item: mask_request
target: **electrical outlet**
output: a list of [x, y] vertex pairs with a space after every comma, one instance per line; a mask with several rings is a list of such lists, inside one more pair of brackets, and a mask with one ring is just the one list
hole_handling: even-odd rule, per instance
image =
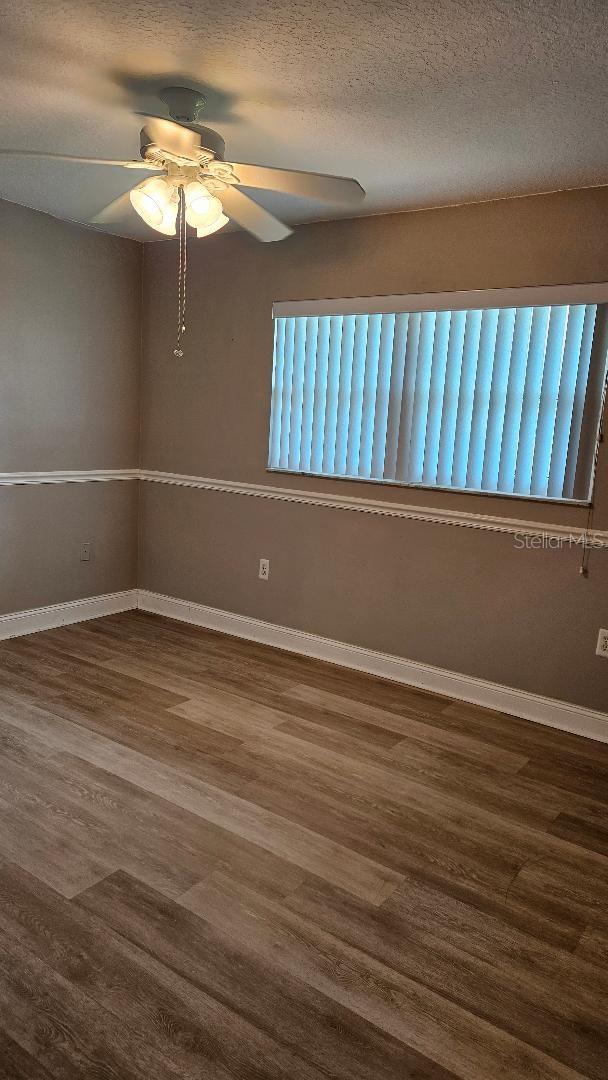
[[608, 659], [608, 629], [600, 629], [599, 631], [596, 650], [597, 655]]
[[259, 579], [266, 581], [269, 579], [270, 567], [269, 559], [261, 558], [259, 562]]
[[87, 541], [80, 544], [80, 562], [89, 562], [91, 559], [92, 545], [92, 541]]

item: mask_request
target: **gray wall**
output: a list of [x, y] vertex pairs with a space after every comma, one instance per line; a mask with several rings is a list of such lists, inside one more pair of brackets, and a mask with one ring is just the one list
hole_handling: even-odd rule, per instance
[[[0, 202], [0, 472], [129, 468], [137, 465], [139, 417], [141, 247], [137, 243], [101, 234], [10, 203]], [[137, 482], [0, 487], [0, 613], [127, 588], [136, 585]], [[84, 540], [93, 540], [93, 558], [88, 565], [79, 562], [79, 545]]]
[[[17, 611], [133, 588], [136, 584], [137, 568], [137, 481], [28, 485], [0, 488], [0, 595], [2, 599], [1, 613]], [[93, 543], [90, 562], [80, 563], [80, 543], [89, 540]]]
[[[588, 580], [578, 574], [579, 551], [516, 551], [512, 537], [216, 493], [144, 483], [142, 496], [140, 585], [146, 588], [598, 708], [608, 707], [608, 664], [593, 655], [598, 628], [608, 620], [608, 553], [593, 552]], [[214, 237], [190, 246], [189, 310], [184, 359], [174, 359], [176, 251], [174, 243], [147, 244], [144, 259], [144, 332], [142, 464], [151, 469], [499, 514], [531, 520], [584, 525], [585, 511], [526, 501], [459, 495], [272, 474], [265, 472], [272, 354], [271, 301], [280, 299], [468, 289], [607, 280], [608, 191], [603, 189], [300, 227], [286, 243], [264, 246], [240, 234]], [[608, 457], [602, 448], [595, 524], [608, 528]], [[257, 581], [259, 557], [271, 558], [270, 582]]]

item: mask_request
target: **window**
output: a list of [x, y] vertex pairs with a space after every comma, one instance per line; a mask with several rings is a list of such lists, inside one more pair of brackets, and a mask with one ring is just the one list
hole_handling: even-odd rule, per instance
[[270, 469], [324, 476], [560, 500], [588, 501], [606, 373], [608, 345], [608, 285], [507, 290], [479, 293], [275, 303], [274, 359], [269, 458]]

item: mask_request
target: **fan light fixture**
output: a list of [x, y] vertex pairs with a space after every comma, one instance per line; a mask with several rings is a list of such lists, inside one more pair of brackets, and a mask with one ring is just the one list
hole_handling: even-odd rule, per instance
[[163, 177], [153, 177], [145, 180], [132, 189], [129, 195], [132, 205], [141, 218], [152, 228], [165, 235], [176, 235], [177, 218], [179, 206], [179, 190], [183, 187], [185, 200], [185, 218], [187, 223], [196, 229], [198, 238], [214, 233], [227, 224], [229, 219], [223, 212], [222, 203], [199, 181], [195, 180], [185, 183]]
[[130, 191], [129, 196], [132, 205], [144, 222], [162, 234], [171, 236], [176, 234], [176, 223], [178, 207], [177, 189], [168, 179], [159, 177], [152, 177], [143, 181]]
[[140, 135], [140, 159], [132, 160], [86, 157], [34, 150], [0, 148], [0, 156], [23, 157], [33, 161], [55, 160], [154, 173], [131, 190], [121, 195], [91, 219], [91, 224], [105, 226], [121, 219], [129, 202], [143, 221], [154, 230], [167, 236], [178, 236], [178, 307], [176, 357], [184, 356], [181, 344], [185, 326], [187, 263], [187, 225], [196, 230], [197, 237], [204, 237], [221, 230], [231, 219], [262, 242], [281, 241], [293, 231], [240, 188], [250, 188], [283, 192], [332, 203], [358, 203], [366, 194], [356, 180], [348, 178], [226, 161], [224, 140], [219, 133], [201, 124], [200, 116], [206, 100], [200, 91], [187, 87], [164, 87], [159, 95], [171, 119], [148, 114]]
[[225, 226], [229, 222], [229, 218], [225, 214], [220, 213], [219, 217], [211, 224], [204, 226], [197, 226], [197, 237], [200, 238], [211, 234], [218, 231]]
[[[170, 166], [167, 177], [154, 177], [146, 179], [130, 191], [129, 195], [131, 203], [138, 214], [150, 227], [166, 235], [179, 235], [178, 276], [178, 308], [177, 335], [174, 357], [183, 358], [182, 339], [186, 326], [187, 224], [195, 229], [199, 238], [214, 233], [228, 223], [229, 219], [223, 212], [222, 202], [199, 180], [192, 178], [192, 171], [182, 167]], [[218, 181], [212, 177], [211, 182], [217, 185]]]
[[210, 193], [206, 187], [199, 181], [192, 181], [185, 186], [186, 219], [191, 226], [197, 228], [205, 228], [214, 224], [222, 214], [222, 205], [219, 199]]

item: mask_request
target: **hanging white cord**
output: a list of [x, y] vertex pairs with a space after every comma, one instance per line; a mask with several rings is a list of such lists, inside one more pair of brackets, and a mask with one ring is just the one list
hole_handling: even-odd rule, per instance
[[181, 346], [182, 336], [185, 330], [187, 264], [187, 226], [185, 214], [185, 196], [184, 189], [180, 185], [179, 192], [179, 202], [177, 218], [179, 247], [178, 252], [178, 307], [177, 330], [177, 340], [173, 355], [179, 358], [183, 357], [183, 350]]

